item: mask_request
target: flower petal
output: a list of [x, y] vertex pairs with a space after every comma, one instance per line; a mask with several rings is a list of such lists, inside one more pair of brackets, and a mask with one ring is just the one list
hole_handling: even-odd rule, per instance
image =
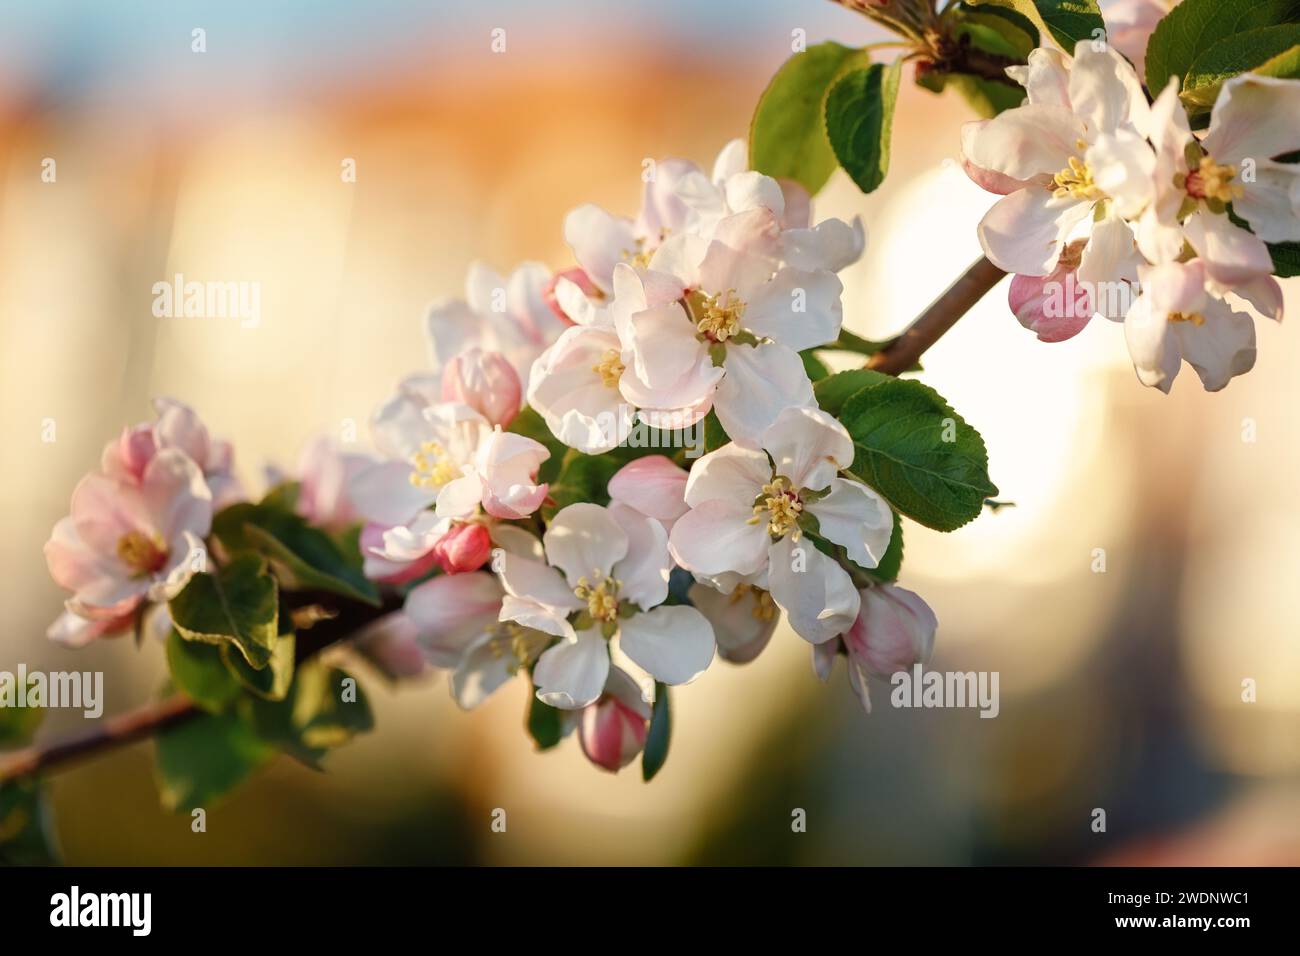
[[713, 660], [715, 644], [713, 631], [706, 617], [693, 607], [679, 605], [657, 607], [648, 612], [635, 615], [620, 622], [619, 641], [621, 651], [661, 682], [672, 685], [689, 683], [705, 671]]
[[542, 653], [535, 666], [533, 678], [538, 688], [536, 696], [543, 702], [555, 707], [568, 710], [584, 707], [598, 699], [603, 691], [610, 668], [610, 660], [606, 642], [595, 630], [587, 630], [557, 644]]
[[776, 473], [790, 479], [796, 488], [818, 490], [825, 488], [840, 470], [847, 468], [852, 464], [854, 453], [853, 443], [844, 426], [828, 413], [817, 408], [793, 407], [782, 411], [775, 423], [763, 434], [763, 446], [771, 454]]
[[806, 539], [796, 542], [788, 535], [771, 546], [769, 569], [769, 582], [773, 599], [787, 614], [792, 628], [803, 638], [814, 644], [820, 644], [846, 632], [857, 618], [860, 607], [860, 597], [849, 575], [836, 561], [825, 555]]
[[845, 547], [849, 558], [861, 567], [868, 569], [875, 568], [883, 558], [892, 536], [894, 523], [891, 509], [874, 490], [859, 482], [841, 478], [832, 478], [828, 495], [808, 505], [808, 509], [818, 520], [820, 533], [832, 542]]

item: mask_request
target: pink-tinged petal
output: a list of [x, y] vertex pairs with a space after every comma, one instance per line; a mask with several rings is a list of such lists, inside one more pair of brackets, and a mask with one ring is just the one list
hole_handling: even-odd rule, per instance
[[851, 224], [837, 218], [827, 219], [813, 228], [786, 229], [781, 235], [781, 258], [789, 267], [805, 270], [826, 270], [837, 272], [858, 261], [866, 248], [866, 233], [860, 217], [855, 216]]
[[427, 395], [419, 391], [424, 382], [408, 380], [399, 392], [384, 402], [372, 417], [371, 427], [376, 446], [384, 457], [394, 459], [407, 460], [420, 450], [421, 446], [434, 437], [433, 427], [425, 415], [426, 408], [430, 407]]
[[591, 324], [597, 309], [591, 301], [591, 297], [602, 297], [602, 293], [582, 268], [574, 268], [555, 273], [543, 294], [547, 304], [557, 318], [567, 325], [575, 324]]
[[1070, 70], [1065, 53], [1050, 47], [1039, 47], [1030, 52], [1025, 66], [1009, 68], [1006, 73], [1026, 88], [1028, 102], [1033, 106], [1058, 108], [1068, 111], [1072, 109], [1069, 93]]
[[724, 181], [724, 191], [728, 207], [737, 213], [753, 209], [763, 209], [771, 211], [779, 219], [784, 215], [784, 196], [779, 183], [773, 178], [752, 170], [746, 170], [728, 176]]
[[629, 541], [627, 535], [607, 509], [590, 503], [576, 503], [557, 511], [542, 539], [548, 562], [563, 572], [570, 587], [575, 588], [585, 579], [595, 584], [598, 579], [609, 575], [614, 566], [628, 554]]
[[91, 549], [78, 537], [73, 519], [66, 516], [58, 521], [44, 547], [44, 553], [51, 576], [59, 586], [75, 592], [98, 578], [113, 572], [116, 563], [109, 556]]
[[747, 253], [716, 241], [710, 244], [700, 267], [700, 289], [711, 294], [721, 294], [733, 290], [742, 301], [748, 302], [751, 295], [772, 277], [774, 270], [770, 261], [764, 257]]
[[411, 465], [404, 461], [387, 461], [359, 470], [349, 485], [349, 494], [358, 512], [368, 521], [389, 526], [405, 524], [436, 501], [437, 492], [413, 484], [411, 478], [413, 471]]
[[717, 644], [719, 656], [731, 663], [744, 664], [754, 660], [768, 644], [779, 620], [779, 614], [766, 593], [749, 587], [739, 588], [727, 595], [704, 584], [692, 584], [689, 593], [691, 603], [709, 620]]
[[140, 492], [152, 525], [168, 543], [187, 532], [201, 538], [210, 532], [213, 510], [211, 492], [198, 465], [186, 454], [176, 449], [165, 448], [152, 458], [146, 468], [141, 481]]
[[622, 467], [611, 478], [608, 484], [608, 491], [612, 501], [624, 503], [642, 514], [660, 521], [669, 531], [673, 522], [690, 508], [684, 497], [689, 474], [664, 455], [650, 455], [635, 460]]
[[1118, 0], [1103, 9], [1107, 39], [1117, 50], [1132, 62], [1139, 76], [1145, 76], [1145, 55], [1148, 42], [1157, 24], [1168, 12], [1168, 5], [1160, 0]]
[[1247, 301], [1261, 314], [1276, 321], [1281, 321], [1283, 317], [1283, 295], [1281, 286], [1273, 276], [1265, 276], [1233, 288], [1234, 293]]
[[714, 366], [704, 345], [691, 335], [688, 343], [683, 342], [683, 349], [689, 349], [692, 362], [680, 378], [661, 388], [649, 388], [636, 373], [624, 374], [619, 381], [619, 393], [632, 407], [675, 414], [679, 421], [665, 426], [671, 429], [687, 427], [706, 414], [711, 406], [716, 387], [723, 377], [724, 369]]
[[792, 407], [784, 410], [762, 437], [763, 447], [771, 454], [776, 473], [789, 479], [796, 489], [820, 490], [828, 486], [839, 471], [851, 466], [854, 455], [853, 443], [846, 430], [834, 417], [817, 408]]
[[633, 352], [635, 374], [648, 389], [663, 389], [671, 386], [683, 377], [699, 360], [704, 346], [696, 339], [696, 331], [679, 303], [674, 302], [641, 311], [630, 316], [627, 325], [629, 345]]
[[1010, 309], [1022, 326], [1036, 334], [1039, 340], [1048, 343], [1068, 340], [1083, 329], [1094, 314], [1086, 288], [1081, 284], [1071, 269], [1060, 267], [1050, 275], [1045, 277], [1015, 275], [1009, 285], [1008, 298]]
[[765, 524], [748, 522], [752, 515], [752, 498], [744, 501], [728, 500], [709, 500], [694, 508], [677, 520], [669, 539], [670, 553], [677, 564], [695, 573], [711, 576], [733, 571], [745, 575], [759, 571], [767, 562], [769, 539]]
[[891, 509], [874, 490], [859, 482], [835, 477], [829, 484], [829, 494], [806, 507], [818, 519], [820, 533], [833, 543], [844, 547], [850, 559], [863, 568], [871, 569], [877, 566], [884, 555], [893, 533], [893, 515]]
[[53, 642], [71, 648], [79, 648], [87, 646], [98, 638], [117, 636], [128, 633], [133, 629], [135, 618], [134, 611], [139, 601], [132, 600], [125, 603], [126, 612], [104, 619], [85, 618], [71, 611], [64, 611], [47, 630], [46, 637]]
[[714, 402], [721, 424], [734, 442], [750, 447], [755, 446], [783, 410], [792, 407], [809, 407], [814, 405], [812, 386], [802, 361], [797, 352], [777, 342], [766, 342], [756, 347], [736, 346], [728, 347], [724, 365], [725, 373], [716, 390]]
[[1036, 180], [1041, 177], [1054, 175], [1067, 166], [1069, 159], [1078, 154], [1077, 142], [1085, 137], [1085, 129], [1081, 121], [1062, 108], [1024, 105], [1003, 112], [973, 131], [964, 144], [964, 155], [974, 166], [1017, 180]]
[[180, 450], [202, 468], [208, 467], [211, 445], [208, 430], [195, 411], [188, 406], [174, 399], [162, 397], [154, 399], [153, 404], [158, 414], [158, 420], [154, 427], [156, 440], [159, 448], [172, 448]]
[[1209, 130], [1203, 142], [1204, 148], [1219, 163], [1237, 165], [1249, 158], [1257, 163], [1300, 149], [1300, 81], [1246, 73], [1233, 77], [1224, 83], [1212, 110]]
[[678, 185], [687, 177], [701, 174], [696, 163], [680, 159], [667, 159], [657, 163], [654, 168], [655, 175], [644, 183], [640, 210], [634, 226], [635, 235], [645, 237], [646, 243], [657, 244], [664, 236], [678, 233], [687, 226], [691, 210], [678, 193]]
[[978, 165], [969, 158], [974, 141], [988, 120], [966, 122], [961, 129], [961, 160], [963, 169], [971, 180], [983, 189], [994, 194], [1006, 195], [1031, 185], [1029, 180], [1016, 179]]
[[1064, 244], [1074, 229], [1090, 215], [1093, 204], [1068, 198], [1056, 199], [1047, 188], [1031, 186], [1002, 198], [986, 213], [977, 230], [982, 249], [992, 262], [1005, 271], [1016, 274], [1045, 276], [1054, 271]]
[[600, 453], [616, 446], [625, 437], [632, 424], [632, 410], [627, 408], [617, 388], [605, 385], [601, 375], [595, 370], [610, 352], [620, 353], [622, 344], [612, 331], [594, 327], [575, 327], [565, 331], [553, 346], [544, 353], [533, 366], [529, 387], [529, 404], [541, 414], [554, 434], [564, 443], [589, 454]]
[[515, 676], [520, 664], [512, 653], [504, 652], [501, 641], [491, 634], [485, 634], [467, 649], [455, 667], [450, 683], [452, 695], [458, 706], [465, 710], [471, 710], [483, 703], [489, 696]]
[[[524, 262], [517, 266], [506, 281], [506, 298], [508, 318], [514, 327], [511, 339], [520, 339], [538, 348], [547, 346], [567, 324], [556, 319], [546, 300], [545, 291], [551, 280], [550, 270], [543, 264], [536, 262]], [[488, 342], [489, 347], [502, 352], [506, 349]]]
[[431, 366], [435, 373], [440, 372], [454, 356], [479, 342], [484, 328], [484, 319], [463, 300], [457, 299], [435, 304], [426, 315], [425, 328]]
[[369, 523], [363, 527], [359, 541], [359, 546], [363, 559], [363, 573], [367, 579], [386, 584], [399, 585], [411, 582], [425, 576], [437, 566], [431, 550], [415, 561], [394, 561], [380, 556], [385, 549], [385, 537], [390, 528], [384, 524]]
[[627, 554], [613, 567], [613, 575], [621, 584], [619, 596], [645, 610], [661, 604], [668, 598], [668, 586], [671, 561], [668, 550], [668, 536], [662, 524], [623, 504], [612, 503], [607, 511], [627, 536], [628, 546]]
[[1204, 210], [1197, 210], [1184, 223], [1184, 236], [1203, 261], [1206, 274], [1211, 283], [1222, 289], [1229, 289], [1271, 274], [1274, 268], [1269, 250], [1263, 241], [1248, 231], [1232, 223], [1226, 214], [1214, 214]]
[[1171, 331], [1167, 313], [1154, 310], [1150, 294], [1142, 294], [1134, 303], [1124, 321], [1125, 337], [1137, 376], [1142, 383], [1168, 393], [1181, 365], [1181, 356], [1176, 338]]
[[351, 645], [387, 678], [394, 681], [419, 677], [429, 671], [429, 662], [417, 639], [417, 630], [411, 620], [402, 612], [394, 612], [383, 617], [363, 630]]
[[613, 216], [595, 204], [585, 204], [568, 213], [564, 223], [564, 237], [578, 263], [598, 287], [607, 293], [613, 290], [613, 274], [615, 265], [639, 252], [631, 220]]
[[120, 539], [130, 531], [143, 530], [153, 535], [158, 530], [153, 528], [142, 497], [133, 486], [115, 482], [96, 473], [83, 477], [73, 491], [70, 514], [77, 537], [89, 550], [104, 556], [115, 555]]
[[566, 614], [586, 605], [575, 596], [572, 589], [558, 570], [540, 562], [509, 552], [501, 554], [498, 571], [501, 584], [507, 595], [533, 601]]
[[631, 660], [658, 680], [671, 685], [685, 684], [694, 680], [707, 669], [714, 656], [715, 646], [713, 631], [707, 619], [693, 607], [679, 605], [657, 607], [647, 613], [637, 614], [620, 622], [619, 647]]
[[636, 683], [622, 671], [615, 667], [610, 669], [604, 693], [597, 702], [583, 709], [579, 726], [579, 738], [584, 753], [595, 766], [614, 772], [631, 763], [644, 747], [650, 715], [649, 709], [636, 691]]
[[698, 288], [701, 284], [700, 267], [708, 252], [709, 242], [706, 238], [693, 232], [685, 232], [671, 236], [660, 245], [650, 260], [648, 271], [671, 276], [684, 288]]
[[831, 640], [849, 629], [858, 616], [861, 600], [848, 574], [837, 562], [825, 555], [806, 539], [796, 542], [787, 536], [771, 546], [769, 566], [769, 580], [772, 597], [787, 614], [791, 627], [804, 639], [816, 645]]
[[610, 667], [609, 655], [606, 642], [596, 631], [588, 630], [562, 641], [545, 651], [539, 658], [534, 669], [533, 678], [538, 687], [537, 694], [538, 699], [557, 708], [569, 710], [585, 707], [599, 698], [604, 688]]
[[931, 654], [938, 625], [934, 613], [917, 594], [894, 585], [883, 584], [861, 591], [861, 610], [858, 618], [843, 638], [848, 652], [872, 675], [886, 679], [895, 672], [909, 670], [915, 663], [927, 661]]
[[412, 624], [421, 643], [429, 652], [431, 661], [438, 667], [453, 667], [469, 645], [494, 627], [498, 619], [504, 592], [495, 576], [484, 571], [472, 574], [437, 576], [414, 587], [407, 596], [403, 610]]
[[712, 233], [712, 240], [735, 250], [772, 260], [780, 258], [782, 237], [778, 215], [768, 208], [755, 208], [728, 216], [719, 221]]
[[483, 567], [491, 557], [492, 546], [488, 529], [480, 523], [456, 524], [438, 539], [432, 550], [435, 560], [446, 574], [453, 575], [476, 571]]
[[779, 178], [778, 182], [783, 193], [785, 210], [781, 217], [781, 228], [786, 231], [807, 229], [811, 224], [812, 206], [811, 197], [807, 189], [795, 180]]
[[503, 431], [498, 427], [479, 447], [475, 463], [483, 483], [483, 507], [490, 515], [507, 520], [517, 520], [532, 514], [541, 504], [546, 495], [547, 485], [536, 485], [534, 480], [541, 464], [550, 457], [550, 452], [543, 445], [527, 437]]
[[499, 617], [501, 622], [512, 622], [548, 635], [564, 638], [572, 638], [574, 631], [567, 619], [567, 612], [545, 604], [531, 598], [507, 594], [503, 599]]
[[1254, 181], [1241, 181], [1242, 195], [1233, 202], [1233, 211], [1249, 224], [1253, 233], [1265, 243], [1275, 243], [1300, 241], [1300, 179], [1300, 167], [1293, 163], [1277, 163], [1269, 161], [1261, 161], [1256, 164]]
[[153, 424], [147, 423], [125, 428], [118, 439], [107, 444], [101, 457], [101, 467], [108, 478], [139, 483], [145, 468], [158, 449]]
[[1256, 357], [1256, 340], [1254, 322], [1248, 315], [1233, 310], [1220, 300], [1210, 300], [1203, 313], [1205, 321], [1199, 325], [1189, 322], [1175, 323], [1174, 333], [1178, 338], [1183, 359], [1196, 371], [1207, 391], [1218, 391], [1225, 387], [1233, 377], [1246, 373], [1253, 368]]
[[843, 316], [841, 297], [843, 285], [834, 273], [826, 270], [810, 271], [787, 267], [779, 270], [771, 280], [763, 284], [747, 304], [742, 321], [744, 326], [761, 337], [768, 337], [793, 350], [799, 351], [833, 342], [838, 338]]
[[692, 467], [687, 477], [685, 500], [689, 506], [694, 507], [710, 500], [718, 499], [746, 503], [751, 503], [773, 476], [770, 462], [764, 452], [730, 443], [701, 457]]
[[486, 352], [476, 347], [467, 350], [453, 358], [444, 371], [442, 379], [441, 397], [443, 401], [465, 404], [479, 412], [489, 423], [506, 427], [518, 412], [521, 401], [521, 386], [519, 378], [511, 364], [499, 352]]
[[1133, 232], [1123, 220], [1112, 216], [1094, 224], [1092, 232], [1082, 252], [1076, 279], [1085, 291], [1087, 315], [1098, 313], [1113, 321], [1122, 321], [1137, 293], [1138, 267], [1144, 263], [1137, 252]]

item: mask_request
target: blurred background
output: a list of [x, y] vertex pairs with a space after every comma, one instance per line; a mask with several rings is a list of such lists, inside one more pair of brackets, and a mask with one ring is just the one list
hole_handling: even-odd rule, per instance
[[[59, 840], [69, 863], [904, 864], [1120, 863], [1300, 864], [1299, 510], [1300, 336], [1261, 321], [1256, 370], [1211, 396], [1186, 367], [1169, 397], [1136, 383], [1119, 328], [1099, 319], [1070, 343], [1041, 345], [1009, 315], [1004, 282], [925, 357], [926, 376], [984, 436], [1005, 507], [948, 536], [909, 524], [902, 583], [924, 595], [941, 620], [934, 668], [1000, 672], [1001, 712], [893, 710], [879, 684], [874, 714], [863, 715], [840, 666], [825, 688], [813, 678], [807, 645], [785, 628], [753, 665], [718, 665], [675, 695], [675, 736], [667, 768], [647, 787], [634, 766], [614, 777], [588, 766], [574, 739], [539, 757], [521, 728], [526, 691], [516, 682], [471, 715], [457, 710], [441, 678], [396, 688], [366, 674], [379, 728], [331, 756], [324, 775], [282, 759], [209, 813], [207, 834], [158, 809], [149, 743], [59, 774], [53, 790]], [[40, 550], [79, 478], [123, 425], [150, 418], [149, 396], [172, 393], [195, 406], [215, 433], [235, 440], [238, 472], [255, 489], [267, 462], [291, 465], [312, 435], [363, 423], [400, 377], [425, 365], [422, 317], [431, 301], [461, 294], [466, 265], [481, 257], [503, 272], [525, 258], [567, 267], [561, 218], [583, 201], [634, 214], [643, 158], [685, 156], [707, 166], [728, 138], [745, 135], [753, 105], [799, 30], [853, 45], [884, 38], [862, 19], [823, 0], [561, 0], [538, 2], [73, 2], [6, 2], [0, 12], [0, 425], [7, 443], [0, 480], [0, 668], [104, 670], [109, 714], [150, 699], [165, 674], [160, 646], [108, 640], [78, 653], [44, 640], [64, 596], [48, 578]], [[818, 217], [863, 215], [871, 235], [867, 257], [844, 274], [846, 327], [872, 338], [897, 332], [979, 254], [973, 227], [990, 203], [955, 164], [965, 103], [903, 86], [886, 187], [864, 198], [840, 172], [816, 202]], [[179, 272], [190, 278], [261, 282], [261, 321], [154, 318], [152, 285]], [[84, 730], [79, 714], [53, 713], [42, 734]], [[489, 829], [496, 807], [508, 812], [507, 833]], [[790, 832], [795, 808], [807, 811], [807, 833]], [[1091, 831], [1094, 807], [1107, 810], [1107, 832]], [[206, 30], [206, 53], [191, 52], [193, 28]], [[492, 29], [505, 29], [506, 52], [491, 52]], [[57, 161], [57, 181], [42, 182], [44, 159]], [[356, 183], [341, 180], [343, 160], [355, 160]], [[1257, 683], [1257, 701], [1242, 702], [1245, 679]]]

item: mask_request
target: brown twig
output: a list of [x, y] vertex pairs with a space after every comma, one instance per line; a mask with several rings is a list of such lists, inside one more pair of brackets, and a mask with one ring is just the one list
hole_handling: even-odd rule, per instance
[[865, 367], [888, 374], [896, 375], [913, 367], [922, 354], [940, 338], [995, 285], [1006, 273], [982, 256], [941, 294], [906, 330], [883, 349], [870, 357]]

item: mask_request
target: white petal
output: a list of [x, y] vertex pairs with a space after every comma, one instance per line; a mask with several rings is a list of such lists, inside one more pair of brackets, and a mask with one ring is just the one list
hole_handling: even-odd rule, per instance
[[835, 274], [826, 270], [810, 271], [786, 267], [779, 270], [775, 276], [761, 287], [757, 295], [748, 303], [743, 316], [743, 326], [762, 337], [769, 337], [795, 351], [799, 351], [835, 341], [839, 334], [842, 320], [842, 284]]
[[413, 472], [411, 465], [403, 461], [388, 461], [361, 469], [349, 483], [349, 496], [357, 510], [366, 520], [389, 526], [407, 523], [435, 501], [436, 493], [412, 484], [410, 477]]
[[767, 561], [769, 537], [764, 523], [749, 523], [752, 513], [751, 501], [709, 500], [694, 508], [676, 521], [669, 539], [670, 551], [674, 560], [682, 567], [697, 573], [712, 576], [732, 571], [742, 574], [752, 574], [764, 567]]
[[814, 404], [812, 386], [800, 357], [796, 352], [776, 342], [769, 342], [756, 347], [736, 346], [728, 347], [724, 367], [726, 373], [718, 385], [714, 400], [720, 422], [732, 440], [748, 447], [757, 446], [764, 432], [776, 419], [783, 409], [793, 406], [810, 406]]
[[558, 570], [547, 565], [510, 552], [504, 552], [499, 557], [499, 573], [501, 583], [507, 594], [540, 602], [553, 608], [568, 610], [576, 610], [582, 606]]
[[690, 470], [685, 489], [685, 501], [690, 506], [697, 506], [706, 501], [718, 499], [749, 505], [772, 478], [771, 465], [765, 452], [744, 448], [734, 443], [728, 444], [701, 457]]
[[626, 505], [612, 503], [607, 512], [625, 532], [628, 543], [627, 555], [614, 566], [614, 575], [621, 583], [619, 596], [646, 610], [661, 604], [667, 597], [671, 561], [668, 550], [668, 535], [661, 523], [638, 512]]
[[1053, 176], [1067, 165], [1070, 157], [1077, 155], [1077, 142], [1085, 137], [1084, 125], [1067, 110], [1057, 107], [1047, 107], [1030, 104], [1004, 111], [973, 132], [967, 143], [967, 158], [977, 166], [1019, 180], [1029, 180], [1044, 176]]
[[549, 648], [539, 657], [533, 673], [538, 699], [554, 707], [569, 710], [584, 707], [598, 699], [604, 688], [611, 664], [606, 641], [593, 629], [580, 633]]
[[769, 579], [772, 597], [787, 614], [792, 627], [800, 636], [814, 644], [823, 643], [847, 631], [856, 619], [860, 608], [860, 597], [847, 572], [835, 561], [822, 553], [807, 539], [796, 542], [787, 536], [770, 547]]
[[570, 587], [578, 587], [580, 579], [593, 579], [609, 575], [614, 566], [628, 554], [628, 536], [607, 509], [590, 503], [576, 503], [561, 510], [555, 515], [543, 537], [548, 563], [564, 572]]
[[1134, 303], [1124, 320], [1126, 342], [1139, 380], [1145, 385], [1156, 387], [1167, 394], [1181, 366], [1181, 357], [1177, 343], [1170, 331], [1166, 313], [1153, 310], [1151, 296], [1143, 293]]
[[1149, 108], [1142, 87], [1131, 65], [1108, 43], [1097, 44], [1090, 39], [1077, 42], [1069, 78], [1069, 97], [1074, 114], [1085, 122], [1093, 136], [1113, 132], [1125, 124], [1131, 124], [1137, 132], [1145, 136], [1149, 128]]
[[691, 602], [710, 621], [718, 648], [719, 655], [729, 662], [741, 664], [754, 660], [768, 644], [779, 620], [779, 613], [762, 614], [757, 592], [749, 587], [730, 594], [725, 594], [705, 584], [692, 584], [689, 593]]
[[1188, 322], [1178, 323], [1177, 333], [1181, 346], [1182, 356], [1196, 371], [1207, 391], [1216, 391], [1225, 387], [1233, 377], [1249, 371], [1255, 363], [1256, 349], [1254, 321], [1247, 315], [1233, 311], [1222, 302], [1215, 300], [1205, 311], [1205, 322], [1198, 326]]
[[1091, 213], [1092, 204], [1067, 198], [1057, 200], [1046, 187], [1032, 185], [1002, 198], [986, 213], [977, 230], [981, 245], [989, 259], [1000, 268], [1011, 273], [1038, 276], [1050, 274], [1056, 266], [1063, 244], [1077, 225]]
[[795, 407], [783, 410], [773, 425], [763, 435], [763, 446], [771, 454], [776, 473], [790, 479], [796, 488], [818, 490], [825, 488], [839, 471], [851, 466], [854, 455], [853, 443], [844, 427], [834, 417], [819, 409]]
[[638, 251], [631, 220], [621, 217], [615, 217], [594, 204], [586, 204], [571, 211], [564, 221], [564, 236], [577, 261], [596, 285], [606, 292], [612, 291], [614, 266]]
[[1228, 289], [1271, 274], [1273, 270], [1272, 259], [1264, 242], [1248, 231], [1233, 224], [1226, 214], [1214, 214], [1204, 210], [1197, 210], [1184, 223], [1184, 233], [1188, 241], [1203, 260], [1208, 275], [1220, 288]]
[[715, 645], [713, 631], [707, 619], [693, 607], [679, 605], [658, 607], [646, 613], [638, 614], [620, 622], [619, 642], [623, 653], [659, 680], [672, 685], [688, 683], [705, 671], [713, 659]]
[[884, 555], [893, 533], [893, 517], [891, 509], [875, 491], [860, 482], [835, 477], [830, 483], [830, 492], [826, 497], [808, 505], [808, 509], [818, 520], [820, 533], [832, 542], [845, 547], [849, 558], [861, 567], [869, 569], [877, 566]]
[[503, 653], [491, 635], [485, 635], [472, 645], [458, 662], [450, 684], [453, 697], [461, 708], [468, 710], [475, 708], [513, 676], [519, 663], [511, 655]]
[[1217, 162], [1239, 164], [1243, 159], [1266, 160], [1300, 148], [1300, 84], [1293, 79], [1282, 79], [1247, 73], [1232, 78], [1224, 83], [1214, 105], [1204, 147]]

